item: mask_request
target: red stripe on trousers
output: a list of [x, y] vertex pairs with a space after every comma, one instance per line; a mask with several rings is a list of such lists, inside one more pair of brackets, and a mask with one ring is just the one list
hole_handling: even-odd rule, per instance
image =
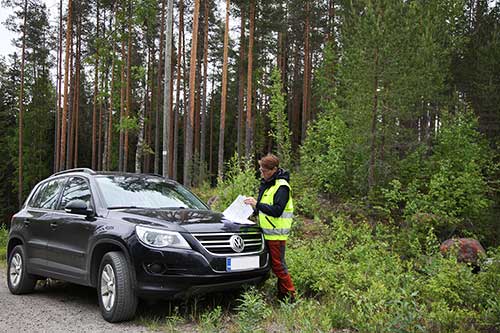
[[271, 260], [271, 265], [273, 273], [277, 276], [278, 280], [278, 291], [283, 295], [289, 294], [294, 296], [295, 290], [292, 280], [287, 268], [285, 260], [285, 255], [286, 241], [280, 240], [266, 240], [269, 249]]

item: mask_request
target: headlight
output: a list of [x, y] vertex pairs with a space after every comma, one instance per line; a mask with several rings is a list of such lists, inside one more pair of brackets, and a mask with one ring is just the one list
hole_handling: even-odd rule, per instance
[[136, 233], [139, 239], [145, 244], [152, 247], [158, 248], [169, 247], [189, 249], [191, 248], [190, 246], [180, 233], [141, 226], [136, 226]]

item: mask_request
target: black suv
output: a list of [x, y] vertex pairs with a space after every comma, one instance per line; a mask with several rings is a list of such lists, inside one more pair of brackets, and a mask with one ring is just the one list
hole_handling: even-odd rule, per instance
[[269, 275], [269, 258], [258, 226], [238, 224], [226, 219], [223, 215], [212, 211], [192, 193], [176, 182], [159, 176], [127, 173], [95, 172], [89, 169], [73, 169], [57, 173], [38, 184], [31, 193], [22, 208], [12, 219], [8, 245], [8, 287], [13, 294], [20, 294], [32, 291], [37, 280], [48, 277], [97, 288], [100, 308], [104, 319], [110, 322], [128, 320], [134, 316], [139, 298], [184, 298], [208, 292], [238, 288], [246, 284], [261, 284]]

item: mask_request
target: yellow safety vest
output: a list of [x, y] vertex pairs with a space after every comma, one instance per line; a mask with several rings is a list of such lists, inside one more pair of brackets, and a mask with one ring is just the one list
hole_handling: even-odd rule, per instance
[[281, 217], [274, 217], [267, 215], [260, 211], [259, 212], [259, 223], [266, 240], [287, 240], [292, 223], [293, 215], [293, 204], [290, 186], [286, 180], [282, 179], [277, 179], [274, 185], [264, 191], [260, 203], [271, 205], [274, 205], [274, 196], [280, 186], [287, 186], [289, 189], [289, 198]]

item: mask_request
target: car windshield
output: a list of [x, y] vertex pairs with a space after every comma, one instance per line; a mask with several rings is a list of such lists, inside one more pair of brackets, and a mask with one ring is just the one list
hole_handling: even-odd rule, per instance
[[98, 176], [96, 180], [101, 191], [108, 209], [133, 208], [164, 209], [186, 208], [193, 209], [201, 209], [206, 210], [207, 208], [198, 198], [185, 188], [178, 184], [165, 182], [162, 178], [156, 177], [120, 176]]

